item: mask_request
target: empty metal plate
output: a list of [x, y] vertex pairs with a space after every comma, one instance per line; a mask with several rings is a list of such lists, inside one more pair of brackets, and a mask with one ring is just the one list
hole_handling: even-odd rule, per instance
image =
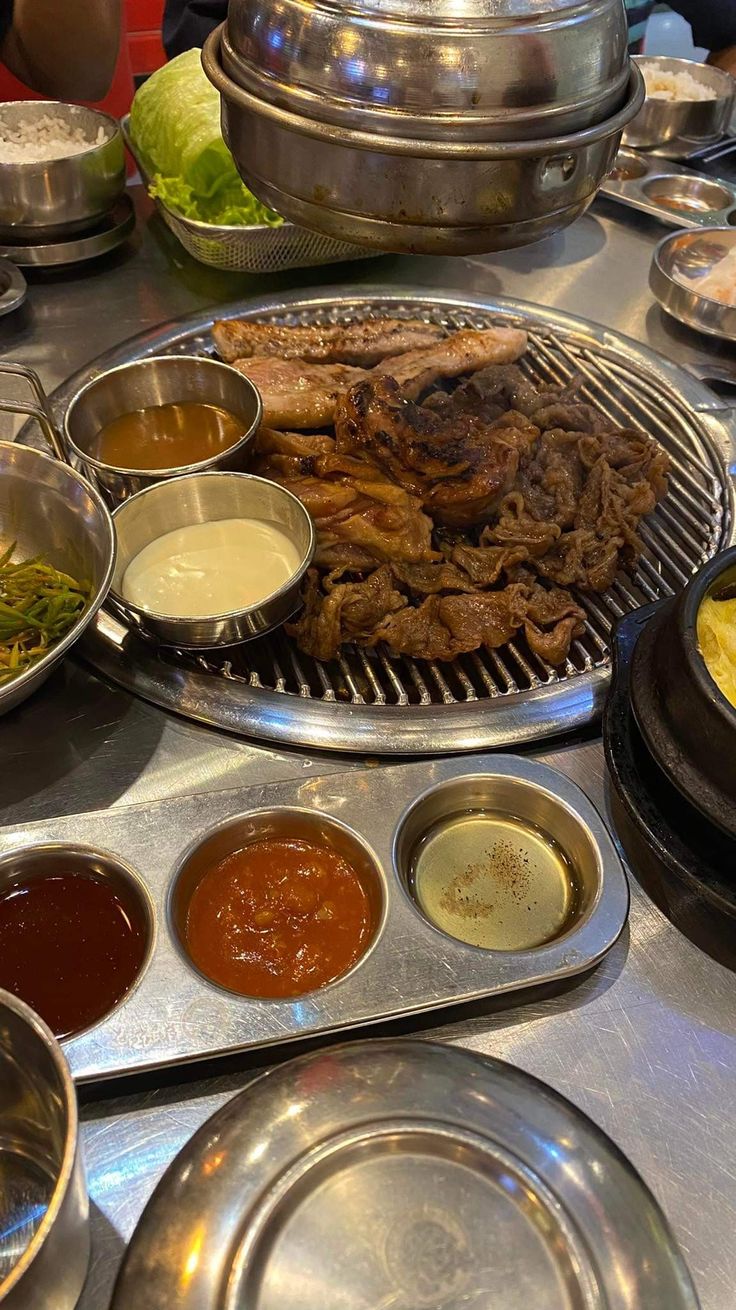
[[143, 1215], [118, 1281], [112, 1310], [300, 1310], [660, 1310], [697, 1310], [697, 1297], [664, 1216], [646, 1186], [611, 1141], [573, 1105], [536, 1080], [507, 1064], [449, 1047], [404, 1040], [363, 1042], [309, 1055], [264, 1075], [205, 1124], [169, 1168]]

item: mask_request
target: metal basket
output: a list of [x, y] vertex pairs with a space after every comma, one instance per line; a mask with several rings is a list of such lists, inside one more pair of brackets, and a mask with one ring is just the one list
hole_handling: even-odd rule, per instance
[[[286, 222], [276, 228], [267, 225], [241, 226], [219, 226], [181, 217], [157, 197], [154, 202], [166, 225], [191, 256], [203, 264], [222, 270], [255, 274], [265, 274], [350, 260], [373, 258], [380, 253], [307, 230]], [[136, 163], [143, 181], [147, 187], [150, 181], [146, 168], [131, 139], [128, 115], [120, 121], [126, 144]]]

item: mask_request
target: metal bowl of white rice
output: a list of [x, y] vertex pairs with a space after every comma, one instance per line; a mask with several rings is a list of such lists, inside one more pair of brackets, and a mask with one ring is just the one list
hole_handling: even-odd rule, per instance
[[727, 129], [733, 112], [736, 95], [736, 81], [726, 72], [718, 68], [688, 60], [661, 56], [639, 56], [634, 59], [645, 79], [646, 95], [644, 106], [625, 130], [623, 140], [625, 145], [648, 150], [673, 146], [678, 154], [685, 155], [718, 139]]
[[53, 101], [0, 103], [0, 239], [16, 241], [48, 240], [91, 225], [110, 209], [125, 187], [125, 165], [123, 141], [119, 125], [113, 117], [90, 108]]

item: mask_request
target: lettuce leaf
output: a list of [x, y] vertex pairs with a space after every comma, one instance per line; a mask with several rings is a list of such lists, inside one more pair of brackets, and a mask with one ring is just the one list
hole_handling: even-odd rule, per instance
[[258, 225], [281, 226], [283, 219], [256, 199], [240, 180], [225, 187], [210, 197], [197, 196], [189, 185], [181, 178], [168, 178], [156, 173], [148, 190], [152, 197], [161, 199], [168, 207], [184, 217], [216, 225], [233, 226], [249, 226]]
[[178, 56], [151, 75], [135, 93], [130, 112], [130, 131], [133, 142], [147, 171], [154, 179], [150, 191], [183, 216], [216, 224], [249, 225], [264, 223], [277, 226], [282, 220], [253, 197], [240, 179], [233, 159], [222, 137], [220, 126], [220, 96], [204, 74], [199, 49], [192, 49]]

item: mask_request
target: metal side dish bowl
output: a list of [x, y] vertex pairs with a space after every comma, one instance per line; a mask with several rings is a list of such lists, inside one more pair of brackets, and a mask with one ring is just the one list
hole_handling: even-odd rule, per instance
[[[119, 506], [112, 515], [117, 544], [117, 557], [109, 600], [113, 607], [123, 613], [139, 634], [164, 644], [187, 649], [234, 645], [266, 633], [285, 622], [299, 607], [301, 582], [315, 551], [315, 534], [311, 517], [295, 495], [273, 482], [247, 473], [211, 471], [172, 478], [144, 489]], [[124, 595], [124, 578], [131, 561], [154, 540], [189, 525], [245, 518], [276, 524], [297, 549], [299, 563], [286, 583], [275, 592], [246, 607], [217, 615], [196, 617], [162, 615], [134, 604]]]
[[633, 57], [646, 79], [647, 70], [655, 74], [686, 74], [713, 94], [707, 99], [689, 100], [685, 99], [673, 100], [647, 95], [642, 108], [626, 128], [623, 139], [625, 145], [645, 150], [670, 145], [679, 153], [685, 154], [715, 141], [727, 130], [736, 97], [736, 82], [730, 74], [718, 68], [685, 59], [646, 55]]
[[5, 1310], [73, 1310], [85, 1280], [89, 1255], [88, 1202], [80, 1148], [76, 1096], [69, 1069], [58, 1042], [34, 1012], [14, 995], [0, 990], [0, 1306]]
[[[684, 324], [708, 335], [736, 341], [736, 230], [734, 226], [679, 231], [664, 238], [655, 248], [650, 268], [649, 283], [651, 290], [663, 309]], [[724, 260], [728, 260], [728, 266], [734, 265], [734, 292], [732, 305], [709, 296], [706, 282]]]
[[0, 192], [0, 238], [7, 240], [36, 240], [46, 242], [92, 224], [109, 210], [125, 188], [125, 156], [120, 126], [115, 118], [96, 109], [54, 101], [11, 101], [0, 103], [0, 134], [55, 119], [71, 129], [81, 131], [89, 142], [87, 149], [55, 158], [2, 163], [2, 188]]

